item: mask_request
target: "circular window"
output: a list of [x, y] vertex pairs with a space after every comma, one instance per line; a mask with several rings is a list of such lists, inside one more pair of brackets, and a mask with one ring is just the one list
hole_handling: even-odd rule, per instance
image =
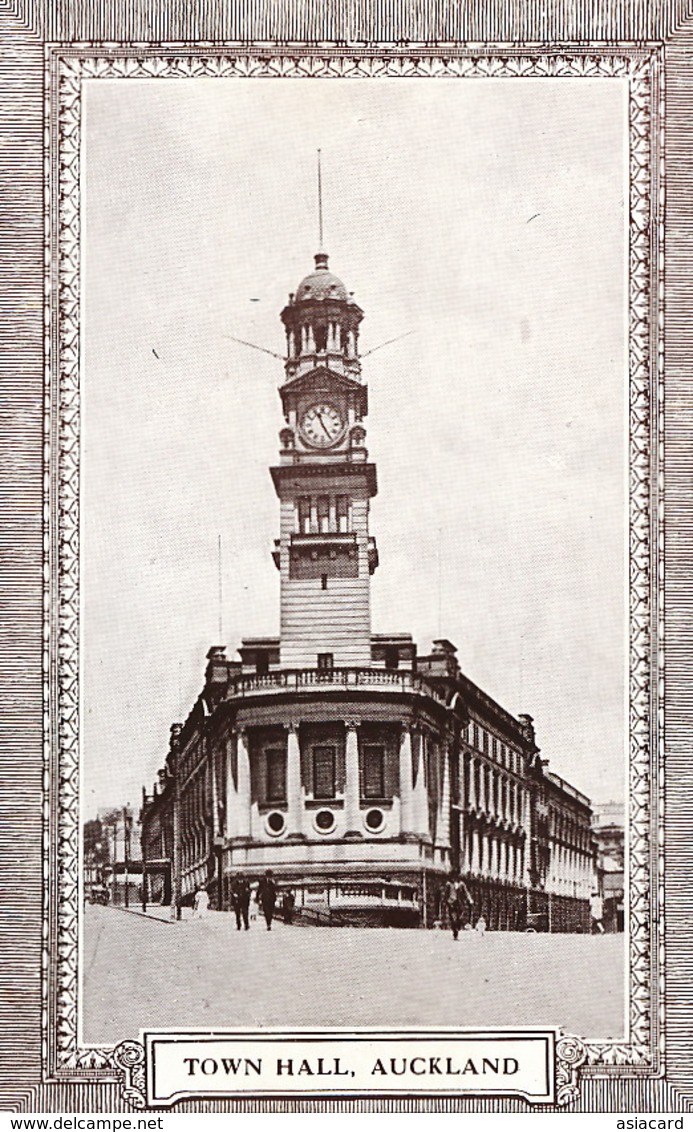
[[382, 811], [378, 809], [370, 809], [365, 816], [365, 826], [372, 832], [376, 832], [382, 829], [385, 821], [384, 815]]
[[335, 817], [332, 811], [324, 809], [317, 812], [314, 821], [315, 826], [320, 833], [328, 833], [334, 829], [335, 823]]
[[266, 820], [266, 824], [269, 832], [274, 835], [279, 835], [285, 830], [285, 820], [283, 814], [277, 811], [276, 811], [269, 814]]

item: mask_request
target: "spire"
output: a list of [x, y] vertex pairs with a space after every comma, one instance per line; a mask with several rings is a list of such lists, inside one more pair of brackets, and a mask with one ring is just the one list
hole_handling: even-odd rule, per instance
[[[319, 254], [324, 255], [323, 227], [322, 183], [321, 164], [321, 148], [317, 149], [317, 186], [318, 208], [319, 245]], [[316, 255], [316, 267], [318, 258]], [[325, 256], [325, 267], [327, 263]]]

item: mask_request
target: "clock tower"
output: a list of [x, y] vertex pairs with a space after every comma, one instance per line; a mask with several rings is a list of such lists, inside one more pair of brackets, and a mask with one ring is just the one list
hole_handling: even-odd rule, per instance
[[280, 533], [273, 556], [281, 576], [280, 623], [280, 666], [294, 668], [369, 667], [371, 660], [370, 577], [378, 563], [376, 544], [368, 529], [370, 499], [377, 491], [375, 466], [369, 462], [366, 447], [367, 388], [362, 379], [358, 343], [363, 313], [343, 284], [329, 269], [326, 253], [315, 255], [315, 269], [303, 279], [281, 314], [287, 341], [285, 377], [280, 389], [285, 425], [280, 434], [280, 463], [270, 470], [280, 501]]

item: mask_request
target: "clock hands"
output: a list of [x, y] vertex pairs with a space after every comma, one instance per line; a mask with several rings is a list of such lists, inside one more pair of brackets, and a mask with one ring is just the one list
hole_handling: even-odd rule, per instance
[[320, 422], [322, 428], [327, 438], [331, 440], [331, 435], [324, 422], [321, 414], [316, 408], [316, 414]]

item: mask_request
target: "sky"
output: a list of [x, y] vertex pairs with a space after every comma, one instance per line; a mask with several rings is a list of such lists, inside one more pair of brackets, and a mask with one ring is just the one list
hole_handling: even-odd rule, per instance
[[621, 79], [231, 79], [90, 80], [85, 83], [83, 165], [81, 603], [83, 813], [139, 800], [166, 757], [170, 724], [184, 718], [202, 688], [207, 648], [224, 643], [231, 658], [242, 637], [279, 633], [279, 576], [269, 555], [278, 530], [278, 502], [267, 470], [279, 457], [281, 361], [234, 343], [234, 335], [281, 354], [285, 344], [278, 312], [312, 266], [318, 246], [316, 151], [322, 149], [325, 246], [331, 266], [363, 308], [362, 353], [405, 333], [362, 363], [370, 398], [367, 443], [380, 486], [370, 513], [381, 562], [372, 580], [372, 631], [412, 633], [422, 653], [438, 635], [454, 641], [463, 671], [512, 713], [529, 712], [549, 766], [597, 801], [625, 797], [627, 279], [626, 274], [626, 92]]

